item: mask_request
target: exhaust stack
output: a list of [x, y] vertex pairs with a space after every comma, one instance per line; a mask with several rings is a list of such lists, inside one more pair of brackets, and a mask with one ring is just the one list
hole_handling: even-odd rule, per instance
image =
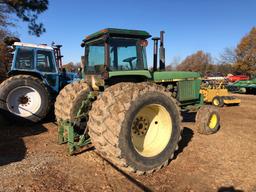
[[164, 40], [164, 33], [165, 33], [164, 31], [160, 31], [160, 41], [159, 56], [160, 57], [159, 64], [160, 68], [158, 69], [162, 70], [165, 70], [165, 55]]
[[158, 41], [161, 39], [158, 37], [153, 37], [152, 39], [154, 42], [154, 48], [153, 63], [153, 71], [157, 71], [157, 66], [158, 58], [157, 60], [158, 54]]

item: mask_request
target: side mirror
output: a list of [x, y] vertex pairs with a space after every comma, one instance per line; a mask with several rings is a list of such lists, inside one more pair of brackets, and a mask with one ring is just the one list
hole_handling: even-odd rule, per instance
[[147, 47], [148, 45], [148, 41], [146, 40], [140, 40], [139, 43], [139, 45], [143, 47]]
[[80, 45], [81, 47], [85, 47], [85, 43], [83, 41]]

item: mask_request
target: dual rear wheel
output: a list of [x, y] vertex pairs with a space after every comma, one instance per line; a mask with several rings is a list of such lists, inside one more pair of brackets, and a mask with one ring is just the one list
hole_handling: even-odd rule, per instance
[[[93, 102], [92, 107], [84, 108], [83, 112], [88, 113], [89, 117], [88, 123], [83, 125], [83, 130], [87, 126], [92, 143], [100, 155], [127, 171], [135, 172], [140, 174], [152, 172], [166, 166], [173, 157], [174, 153], [178, 148], [178, 143], [181, 136], [181, 118], [179, 108], [175, 100], [171, 97], [171, 93], [166, 91], [164, 87], [155, 84], [143, 83], [136, 84], [134, 83], [119, 83], [108, 88]], [[75, 117], [83, 101], [90, 92], [90, 87], [84, 82], [76, 82], [66, 86], [60, 93], [55, 104], [55, 114], [58, 121], [63, 120], [72, 121], [76, 121]]]
[[[84, 109], [88, 116], [88, 121], [83, 128], [87, 126], [91, 140], [97, 151], [101, 156], [121, 168], [129, 172], [135, 172], [139, 174], [150, 173], [160, 169], [168, 164], [173, 157], [175, 152], [178, 148], [178, 143], [181, 138], [182, 127], [181, 124], [182, 118], [180, 114], [180, 109], [176, 101], [164, 87], [151, 83], [119, 83], [108, 88], [102, 93], [97, 98], [90, 107]], [[62, 90], [55, 104], [55, 112], [57, 119], [68, 120], [72, 121], [79, 108], [82, 102], [90, 92], [89, 86], [84, 82], [76, 83], [68, 85]], [[219, 124], [219, 119], [218, 112], [209, 108], [202, 107], [197, 114], [197, 121], [204, 121], [208, 123], [197, 123], [199, 131], [204, 134], [209, 134], [217, 131]]]
[[105, 158], [117, 164], [125, 170], [135, 172], [139, 174], [150, 173], [166, 166], [173, 157], [175, 152], [178, 148], [178, 143], [181, 136], [181, 119], [179, 108], [176, 102], [164, 88], [155, 84], [145, 83], [133, 84], [135, 83], [120, 83], [107, 88], [102, 94], [92, 105], [92, 109], [89, 113], [89, 123], [88, 121], [89, 134], [93, 143], [100, 154]]

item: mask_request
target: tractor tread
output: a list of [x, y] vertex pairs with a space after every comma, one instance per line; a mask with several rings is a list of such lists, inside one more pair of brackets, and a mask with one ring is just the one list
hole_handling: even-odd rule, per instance
[[[29, 83], [27, 82], [37, 82], [35, 83], [41, 86], [41, 87], [44, 91], [45, 94], [46, 92], [46, 104], [44, 110], [41, 111], [40, 115], [34, 116], [28, 119], [34, 122], [38, 122], [45, 118], [49, 112], [52, 106], [52, 102], [50, 92], [43, 82], [43, 81], [36, 77], [29, 75], [21, 74], [23, 75], [18, 75], [12, 76], [7, 79], [0, 84], [0, 90], [6, 90], [10, 84], [11, 83], [14, 81], [23, 80], [25, 81], [25, 85]], [[7, 110], [4, 101], [4, 99], [0, 98], [0, 108]]]
[[[147, 92], [155, 91], [160, 92], [172, 99], [174, 103], [178, 104], [176, 100], [171, 97], [172, 93], [168, 91], [163, 87], [153, 83], [146, 82], [137, 84], [133, 83], [119, 83], [108, 88], [99, 96], [97, 100], [93, 103], [91, 111], [89, 113], [89, 119], [88, 123], [89, 133], [92, 142], [99, 154], [113, 163], [117, 164], [124, 170], [128, 172], [134, 172], [140, 175], [143, 174], [149, 174], [162, 168], [163, 167], [168, 165], [170, 161], [173, 157], [173, 154], [163, 163], [159, 166], [150, 170], [146, 171], [138, 170], [131, 166], [122, 155], [121, 150], [119, 146], [119, 138], [118, 136], [121, 130], [121, 126], [120, 123], [124, 120], [126, 112], [133, 103], [133, 101], [139, 97], [143, 94]], [[183, 120], [180, 114], [180, 122]], [[177, 111], [181, 114], [178, 106]], [[174, 147], [178, 150], [178, 145]]]
[[82, 80], [78, 81], [76, 81], [65, 86], [60, 92], [56, 99], [55, 106], [55, 114], [57, 122], [58, 122], [61, 120], [73, 121], [74, 119], [74, 115], [72, 114], [72, 110], [74, 105], [75, 99], [81, 94], [87, 92], [89, 92], [90, 89], [89, 84]]
[[209, 116], [211, 113], [216, 112], [214, 113], [219, 114], [219, 112], [218, 107], [207, 105], [203, 105], [199, 110], [196, 115], [196, 127], [198, 132], [202, 134], [208, 135], [217, 132], [220, 126], [219, 123], [217, 129], [212, 129], [208, 128]]

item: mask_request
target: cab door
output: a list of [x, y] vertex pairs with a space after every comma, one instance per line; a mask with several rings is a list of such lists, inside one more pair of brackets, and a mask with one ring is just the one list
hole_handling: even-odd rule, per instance
[[50, 87], [56, 92], [59, 92], [60, 86], [60, 79], [56, 63], [55, 58], [53, 52], [53, 50], [37, 49], [36, 52], [36, 62], [35, 60], [36, 66], [36, 70], [41, 74], [44, 79], [45, 83]]

